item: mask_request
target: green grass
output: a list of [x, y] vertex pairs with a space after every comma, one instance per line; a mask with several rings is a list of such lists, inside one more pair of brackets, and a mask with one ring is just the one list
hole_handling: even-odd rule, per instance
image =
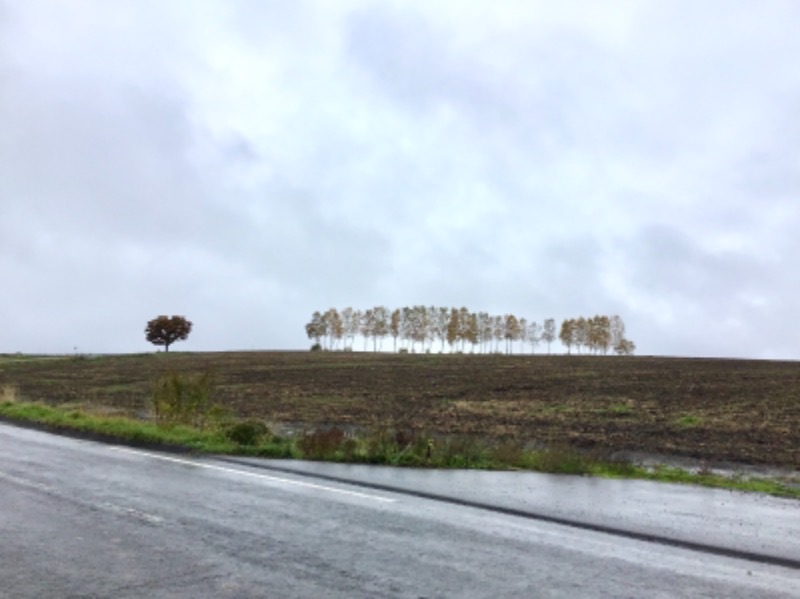
[[755, 492], [790, 498], [800, 499], [800, 489], [797, 485], [793, 486], [775, 480], [756, 478], [745, 478], [741, 476], [726, 476], [709, 472], [692, 473], [679, 468], [664, 466], [658, 466], [652, 469], [641, 469], [634, 478], [663, 482], [698, 485], [708, 487], [750, 492]]
[[564, 447], [531, 450], [515, 440], [493, 445], [468, 437], [453, 437], [434, 439], [423, 434], [405, 434], [384, 430], [355, 437], [339, 429], [319, 430], [289, 439], [274, 435], [264, 426], [252, 421], [218, 422], [202, 429], [181, 425], [166, 426], [124, 417], [95, 415], [72, 407], [58, 407], [5, 399], [0, 402], [0, 417], [11, 421], [35, 423], [57, 432], [75, 432], [103, 440], [112, 439], [131, 444], [175, 448], [201, 453], [322, 460], [327, 461], [421, 467], [519, 470], [615, 478], [629, 478], [727, 489], [800, 499], [800, 487], [774, 480], [724, 476], [707, 472], [692, 473], [682, 469], [664, 466], [646, 468], [625, 462], [601, 459]]
[[40, 424], [56, 431], [83, 433], [92, 436], [116, 439], [128, 443], [178, 448], [200, 453], [237, 454], [289, 457], [293, 454], [285, 447], [286, 443], [267, 443], [257, 447], [243, 447], [227, 438], [223, 430], [215, 429], [201, 430], [183, 425], [165, 426], [118, 416], [101, 416], [70, 408], [62, 408], [33, 403], [6, 402], [0, 403], [0, 416], [11, 420]]
[[627, 404], [621, 404], [615, 404], [606, 409], [604, 412], [609, 415], [619, 417], [632, 416], [634, 413], [634, 408]]
[[696, 415], [688, 414], [690, 415], [685, 415], [675, 420], [675, 424], [681, 427], [688, 428], [693, 428], [702, 425], [704, 421], [702, 417]]
[[11, 362], [28, 362], [46, 360], [51, 360], [64, 359], [64, 356], [54, 356], [30, 354], [0, 354], [0, 363]]

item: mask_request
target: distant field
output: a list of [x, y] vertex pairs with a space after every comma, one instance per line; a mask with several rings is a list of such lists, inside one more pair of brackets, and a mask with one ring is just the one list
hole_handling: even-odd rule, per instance
[[476, 435], [492, 439], [512, 438], [529, 442], [609, 451], [624, 450], [800, 468], [800, 362], [631, 357], [456, 355], [442, 354], [420, 355], [319, 352], [243, 352], [239, 353], [183, 353], [77, 357], [0, 356], [0, 388], [13, 388], [20, 399], [57, 404], [70, 403], [146, 417], [153, 381], [165, 372], [214, 373], [216, 400], [237, 415], [262, 419], [275, 425], [302, 428], [331, 425], [360, 428], [382, 427], [444, 435]]

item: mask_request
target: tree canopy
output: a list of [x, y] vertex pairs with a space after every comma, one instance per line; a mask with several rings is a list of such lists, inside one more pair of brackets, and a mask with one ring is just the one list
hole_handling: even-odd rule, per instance
[[192, 328], [192, 323], [183, 316], [169, 316], [161, 315], [154, 319], [150, 320], [147, 324], [145, 331], [147, 341], [155, 345], [159, 346], [163, 345], [168, 353], [170, 345], [177, 341], [187, 340]]

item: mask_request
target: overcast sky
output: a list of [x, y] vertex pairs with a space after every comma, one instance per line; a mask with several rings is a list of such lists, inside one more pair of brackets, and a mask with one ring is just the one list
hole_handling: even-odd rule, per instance
[[793, 0], [559, 0], [395, 0], [207, 0], [0, 0], [0, 352], [136, 352], [154, 349], [143, 338], [146, 321], [160, 314], [185, 314], [196, 326], [181, 350], [308, 349], [304, 326], [315, 309], [413, 305], [456, 306], [537, 320], [619, 313], [640, 354], [800, 359], [800, 3]]

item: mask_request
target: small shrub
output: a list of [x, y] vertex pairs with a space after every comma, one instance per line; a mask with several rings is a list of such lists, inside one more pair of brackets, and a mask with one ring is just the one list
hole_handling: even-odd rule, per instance
[[544, 472], [566, 474], [589, 474], [592, 470], [592, 460], [586, 456], [569, 447], [554, 446], [538, 451], [532, 455], [532, 461], [531, 466], [534, 470], [538, 470]]
[[508, 440], [503, 442], [492, 448], [491, 454], [493, 463], [501, 467], [520, 468], [525, 466], [527, 462], [527, 452], [520, 442], [512, 440]]
[[157, 379], [153, 389], [152, 404], [156, 422], [164, 425], [185, 424], [203, 429], [212, 411], [213, 406], [211, 395], [213, 384], [212, 376], [208, 373], [192, 377], [175, 373], [171, 373]]
[[400, 429], [393, 432], [388, 438], [388, 442], [383, 445], [383, 455], [387, 463], [405, 466], [417, 466], [432, 463], [434, 445], [433, 441], [428, 435], [420, 433], [412, 429]]
[[18, 392], [17, 388], [12, 385], [4, 385], [0, 390], [0, 403], [16, 403], [18, 399]]
[[313, 432], [304, 434], [297, 442], [298, 447], [302, 453], [304, 457], [312, 459], [330, 459], [334, 458], [336, 453], [343, 445], [346, 439], [346, 434], [342, 429], [336, 427], [326, 430], [317, 430]]
[[247, 446], [251, 447], [259, 445], [263, 440], [269, 436], [270, 432], [269, 428], [262, 422], [257, 420], [249, 420], [236, 423], [228, 427], [225, 431], [225, 436], [231, 441], [241, 446]]
[[320, 343], [316, 343], [311, 346], [310, 351], [315, 352], [319, 352], [323, 351], [322, 345]]
[[352, 462], [356, 460], [359, 448], [359, 444], [355, 438], [347, 438], [340, 444], [339, 452], [344, 461]]
[[393, 458], [398, 452], [396, 440], [396, 436], [385, 429], [378, 429], [371, 432], [364, 440], [365, 445], [366, 461], [373, 464], [387, 464], [392, 462]]
[[416, 441], [418, 436], [413, 430], [402, 429], [394, 431], [393, 436], [395, 444], [400, 447], [404, 447], [408, 446], [412, 444]]
[[437, 461], [443, 465], [460, 468], [474, 468], [488, 465], [490, 461], [490, 450], [484, 443], [477, 439], [465, 436], [457, 436], [446, 439], [434, 454]]

